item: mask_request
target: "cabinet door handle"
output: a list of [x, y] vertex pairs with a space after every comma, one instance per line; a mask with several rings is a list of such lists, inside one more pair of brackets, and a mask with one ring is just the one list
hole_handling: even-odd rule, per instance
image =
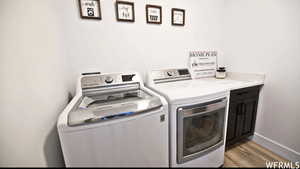
[[240, 114], [239, 113], [239, 109], [240, 105], [239, 103], [236, 107], [236, 115]]
[[241, 103], [241, 108], [240, 115], [244, 115], [243, 114], [244, 103]]
[[246, 107], [246, 105], [247, 104], [243, 103], [243, 114], [245, 115], [247, 110]]
[[244, 91], [246, 92], [241, 92], [236, 95], [241, 95], [248, 94], [248, 92]]
[[237, 107], [237, 111], [236, 109], [237, 113], [235, 114], [240, 115], [243, 113], [243, 103], [239, 103]]

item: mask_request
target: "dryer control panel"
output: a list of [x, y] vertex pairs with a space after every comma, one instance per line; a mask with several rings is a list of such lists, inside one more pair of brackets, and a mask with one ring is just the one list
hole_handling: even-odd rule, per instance
[[188, 69], [164, 69], [166, 70], [162, 70], [152, 71], [151, 73], [151, 77], [155, 84], [156, 83], [160, 83], [176, 81], [184, 80], [188, 80], [192, 79], [191, 76], [191, 75]]

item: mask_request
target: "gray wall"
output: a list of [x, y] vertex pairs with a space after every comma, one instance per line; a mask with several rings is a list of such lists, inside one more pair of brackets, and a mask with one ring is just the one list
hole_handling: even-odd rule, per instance
[[266, 73], [266, 83], [264, 87], [263, 106], [258, 115], [256, 128], [256, 132], [268, 138], [294, 150], [300, 153], [300, 96], [299, 92], [300, 82], [300, 71], [299, 71], [300, 57], [300, 0], [243, 0], [239, 1], [235, 0], [226, 0], [225, 7], [225, 23], [224, 36], [225, 42], [224, 51], [228, 68], [232, 71], [243, 72]]
[[[55, 125], [57, 117], [67, 103], [69, 93], [74, 93], [76, 79], [79, 72], [95, 69], [104, 72], [113, 72], [130, 70], [138, 71], [143, 74], [149, 69], [176, 67], [186, 67], [189, 50], [209, 49], [221, 51], [221, 26], [223, 1], [215, 0], [168, 0], [160, 1], [156, 0], [136, 1], [136, 22], [132, 24], [116, 22], [113, 1], [101, 1], [103, 20], [99, 21], [84, 20], [80, 19], [76, 0], [0, 0], [0, 75], [1, 79], [0, 88], [0, 105], [1, 109], [0, 128], [0, 166], [62, 166], [63, 162]], [[163, 8], [163, 25], [146, 25], [145, 20], [145, 3], [161, 4]], [[170, 25], [170, 11], [171, 7], [186, 8], [186, 27], [176, 27]]]

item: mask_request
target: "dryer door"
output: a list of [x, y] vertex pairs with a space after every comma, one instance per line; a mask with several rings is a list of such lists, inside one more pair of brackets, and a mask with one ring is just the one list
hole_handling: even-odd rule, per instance
[[224, 131], [225, 123], [226, 105], [227, 99], [222, 99], [216, 101], [195, 105], [183, 107], [179, 108], [177, 114], [178, 114], [177, 139], [177, 162], [180, 164], [204, 155], [218, 148], [224, 144]]

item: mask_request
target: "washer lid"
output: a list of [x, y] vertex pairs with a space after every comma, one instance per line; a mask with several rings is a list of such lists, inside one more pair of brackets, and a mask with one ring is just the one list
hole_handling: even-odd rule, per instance
[[97, 122], [111, 120], [127, 117], [127, 116], [145, 112], [158, 108], [162, 106], [162, 104], [159, 98], [151, 95], [142, 90], [134, 90], [119, 92], [103, 94], [83, 96], [79, 101], [75, 107], [73, 111], [71, 111], [68, 117], [68, 123], [70, 126], [79, 125], [85, 124], [93, 122]]

